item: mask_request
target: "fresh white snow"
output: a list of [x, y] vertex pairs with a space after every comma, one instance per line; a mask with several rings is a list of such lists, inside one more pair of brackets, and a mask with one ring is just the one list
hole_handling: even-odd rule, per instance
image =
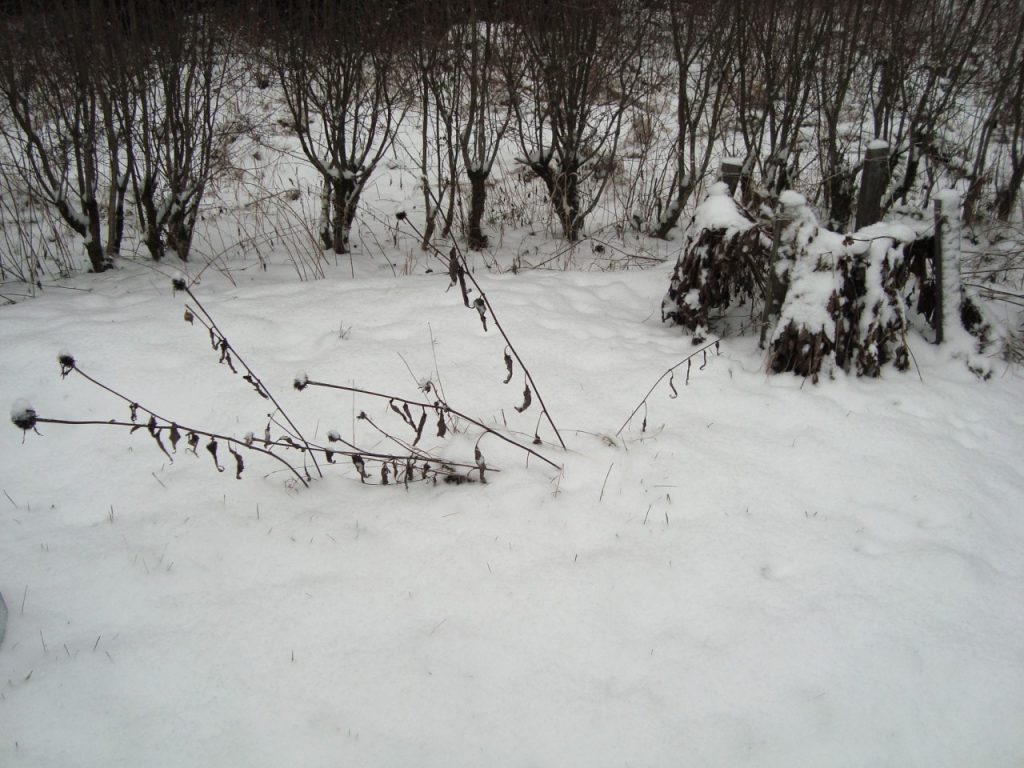
[[[347, 461], [302, 490], [273, 461], [247, 453], [244, 478], [217, 472], [204, 451], [168, 462], [145, 431], [39, 424], [41, 436], [9, 426], [0, 431], [0, 588], [10, 611], [0, 657], [0, 765], [7, 766], [772, 766], [1019, 766], [1024, 758], [1024, 486], [1022, 374], [996, 360], [993, 380], [981, 382], [942, 349], [910, 338], [918, 370], [865, 381], [840, 374], [815, 386], [794, 376], [766, 376], [755, 338], [732, 339], [673, 378], [678, 397], [663, 383], [619, 438], [615, 432], [658, 376], [693, 350], [689, 339], [659, 321], [657, 308], [671, 276], [669, 263], [644, 271], [476, 273], [528, 367], [569, 447], [561, 452], [544, 424], [542, 452], [565, 468], [561, 474], [488, 436], [480, 444], [489, 468], [487, 485], [365, 486]], [[432, 274], [350, 278], [347, 264], [322, 281], [301, 283], [282, 268], [234, 271], [235, 287], [211, 269], [193, 289], [231, 341], [307, 435], [384, 445], [357, 413], [401, 431], [386, 402], [294, 385], [295, 374], [417, 398], [424, 378], [441, 383], [451, 406], [529, 442], [538, 423], [538, 405], [521, 414], [522, 370], [505, 386], [504, 345], [489, 322], [486, 334], [437, 263]], [[218, 362], [203, 328], [182, 322], [184, 299], [163, 275], [130, 263], [117, 274], [79, 277], [68, 290], [0, 310], [0, 401], [29, 395], [40, 418], [128, 419], [128, 406], [73, 375], [61, 381], [55, 354], [66, 346], [81, 369], [164, 416], [238, 436], [264, 433], [267, 405]], [[474, 439], [461, 434], [431, 446], [471, 463]]]

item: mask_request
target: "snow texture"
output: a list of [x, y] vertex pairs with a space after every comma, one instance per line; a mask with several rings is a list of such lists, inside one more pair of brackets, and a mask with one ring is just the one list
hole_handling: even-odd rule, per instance
[[[49, 425], [42, 436], [0, 429], [0, 481], [6, 509], [0, 519], [0, 592], [27, 597], [9, 619], [0, 659], [0, 766], [465, 766], [876, 765], [1011, 768], [1024, 761], [1024, 563], [1022, 378], [1013, 368], [983, 383], [936, 347], [911, 338], [921, 374], [871, 381], [843, 376], [814, 388], [790, 376], [766, 377], [754, 338], [727, 340], [705, 361], [654, 392], [645, 411], [616, 439], [620, 424], [660, 373], [692, 351], [689, 340], [651, 314], [671, 273], [666, 265], [644, 272], [476, 274], [532, 372], [570, 448], [560, 453], [542, 428], [543, 452], [565, 466], [561, 474], [485, 438], [488, 485], [362, 486], [351, 463], [340, 462], [307, 490], [295, 487], [273, 462], [252, 454], [240, 482], [180, 448], [170, 464], [146, 433]], [[379, 438], [353, 414], [388, 419], [387, 403], [292, 386], [293, 372], [417, 398], [416, 378], [438, 373], [450, 403], [493, 424], [532, 436], [537, 413], [515, 413], [516, 393], [503, 385], [503, 348], [434, 274], [300, 283], [275, 269], [236, 273], [237, 288], [211, 271], [199, 289], [205, 306], [299, 425], [317, 440], [330, 430], [365, 443]], [[82, 368], [160, 412], [231, 433], [264, 432], [265, 403], [215, 361], [201, 330], [180, 321], [183, 299], [154, 284], [147, 268], [127, 266], [112, 280], [86, 274], [75, 291], [0, 309], [0, 399], [30, 388], [41, 415], [101, 419], [126, 417], [127, 406], [74, 376], [61, 381], [50, 351], [66, 340]], [[338, 307], [356, 330], [347, 341], [337, 338]], [[457, 434], [449, 447], [472, 457], [473, 442]]]

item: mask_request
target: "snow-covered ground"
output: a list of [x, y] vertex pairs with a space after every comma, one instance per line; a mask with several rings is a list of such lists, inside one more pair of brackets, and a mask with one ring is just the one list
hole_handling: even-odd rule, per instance
[[[689, 340], [660, 321], [658, 308], [670, 275], [669, 263], [645, 271], [476, 273], [569, 445], [564, 453], [542, 424], [543, 453], [565, 469], [561, 474], [488, 436], [479, 444], [492, 471], [487, 485], [363, 485], [349, 462], [340, 462], [304, 490], [271, 460], [247, 455], [244, 478], [217, 472], [204, 451], [168, 462], [145, 431], [40, 424], [39, 434], [0, 429], [0, 588], [10, 612], [0, 655], [0, 765], [5, 766], [899, 766], [1020, 766], [1024, 760], [1024, 384], [1019, 371], [998, 362], [995, 378], [982, 383], [941, 349], [911, 338], [918, 370], [869, 381], [843, 376], [814, 385], [791, 376], [768, 377], [754, 339], [728, 339], [710, 356], [656, 390], [646, 409], [616, 438], [622, 423], [661, 373], [693, 350]], [[401, 430], [385, 402], [321, 389], [293, 390], [294, 373], [418, 399], [417, 379], [439, 379], [453, 408], [532, 438], [539, 413], [537, 404], [521, 415], [522, 371], [506, 386], [501, 337], [487, 331], [426, 256], [397, 278], [361, 253], [317, 282], [301, 282], [285, 267], [206, 273], [194, 292], [301, 428], [321, 441], [332, 428], [363, 446], [385, 446], [356, 413]], [[218, 363], [204, 330], [181, 320], [185, 301], [163, 274], [130, 262], [114, 275], [86, 276], [0, 312], [0, 403], [27, 397], [44, 418], [128, 419], [128, 406], [75, 375], [61, 381], [56, 355], [66, 348], [84, 371], [164, 416], [233, 435], [262, 434], [268, 410], [247, 384]], [[454, 458], [471, 459], [473, 440], [463, 434], [432, 444]]]

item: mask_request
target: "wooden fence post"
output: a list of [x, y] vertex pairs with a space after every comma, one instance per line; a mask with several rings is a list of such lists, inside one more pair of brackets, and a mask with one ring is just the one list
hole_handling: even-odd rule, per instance
[[764, 306], [762, 315], [759, 345], [759, 349], [765, 349], [769, 321], [771, 314], [779, 314], [785, 297], [785, 287], [779, 278], [777, 270], [782, 233], [787, 225], [795, 218], [797, 210], [807, 202], [802, 196], [792, 191], [785, 191], [780, 196], [773, 220], [772, 244], [765, 284]]
[[960, 323], [963, 293], [960, 275], [960, 194], [953, 190], [943, 190], [936, 194], [934, 200], [934, 239], [935, 245], [933, 261], [934, 287], [934, 305], [933, 324], [936, 334], [936, 343], [940, 344], [948, 338], [954, 323]]
[[855, 229], [860, 229], [881, 220], [881, 203], [889, 177], [889, 147], [886, 142], [877, 139], [870, 142], [867, 147], [858, 198]]
[[720, 165], [720, 172], [722, 180], [726, 183], [729, 189], [730, 196], [734, 196], [742, 175], [743, 161], [741, 158], [722, 158]]

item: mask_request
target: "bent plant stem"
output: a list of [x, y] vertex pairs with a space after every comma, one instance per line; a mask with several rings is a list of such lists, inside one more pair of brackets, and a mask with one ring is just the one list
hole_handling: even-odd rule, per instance
[[387, 400], [391, 400], [412, 406], [435, 410], [439, 409], [445, 413], [453, 415], [518, 448], [546, 463], [555, 469], [561, 471], [561, 467], [538, 452], [521, 443], [454, 409], [444, 403], [431, 404], [354, 387], [323, 382], [308, 379], [305, 383], [309, 386], [314, 386], [361, 394]]
[[[243, 440], [225, 435], [187, 426], [159, 414], [82, 371], [74, 359], [69, 357], [61, 360], [62, 374], [66, 376], [73, 371], [97, 387], [113, 395], [130, 406], [135, 411], [143, 412], [162, 424], [152, 424], [153, 433], [177, 430], [225, 442], [230, 446], [237, 446], [273, 457], [295, 475], [304, 486], [308, 487], [307, 479], [290, 463], [272, 450], [276, 448], [297, 450], [311, 454], [318, 451], [325, 455], [355, 457], [384, 464], [403, 464], [411, 460], [425, 464], [420, 468], [424, 480], [428, 471], [433, 477], [454, 475], [457, 469], [472, 471], [478, 469], [475, 464], [453, 461], [433, 456], [425, 452], [411, 452], [407, 456], [363, 450], [345, 440], [337, 440], [351, 450], [337, 450], [306, 442], [302, 444], [279, 440], [271, 441], [257, 438]], [[135, 429], [148, 428], [142, 421], [125, 422], [114, 420], [67, 420], [36, 417], [36, 423], [49, 423], [71, 425], [112, 426]], [[270, 420], [287, 432], [272, 415]], [[430, 462], [436, 462], [438, 466], [429, 466]]]
[[696, 356], [703, 353], [706, 355], [707, 350], [713, 347], [718, 351], [720, 340], [715, 340], [704, 345], [665, 371], [661, 375], [650, 388], [638, 405], [636, 406], [616, 433], [616, 436], [620, 436], [623, 431], [638, 412], [643, 407], [647, 404], [648, 399], [657, 387], [666, 377], [671, 375], [674, 371], [683, 365], [688, 363]]
[[[162, 425], [154, 425], [153, 429], [158, 432], [172, 430], [175, 426], [183, 432], [222, 441], [229, 445], [233, 445], [270, 456], [288, 468], [304, 486], [308, 488], [308, 483], [297, 469], [280, 456], [269, 450], [252, 445], [236, 438], [191, 427], [173, 422]], [[74, 420], [37, 417], [35, 422], [77, 426], [109, 426], [134, 429], [146, 428], [143, 424], [136, 422], [126, 422], [114, 420]], [[162, 417], [158, 416], [140, 405], [139, 409], [162, 421], [169, 421]]]
[[[156, 425], [155, 430], [171, 429], [177, 422], [160, 415], [98, 380], [81, 370], [77, 362], [73, 358], [69, 358], [69, 366], [62, 360], [62, 376], [73, 371], [95, 386], [113, 395], [128, 404], [133, 410], [137, 409], [143, 411], [159, 421], [165, 422], [168, 426], [162, 426]], [[259, 448], [236, 439], [178, 425], [178, 428], [200, 435], [222, 439], [229, 443], [243, 446], [250, 450], [258, 451], [272, 456], [279, 461], [283, 463], [308, 487], [306, 481], [291, 464], [269, 450]], [[92, 422], [55, 422], [51, 423], [76, 423], [87, 424]], [[94, 423], [101, 424], [118, 424], [112, 421]], [[136, 422], [128, 422], [133, 426], [138, 427], [143, 426]]]
[[[465, 257], [457, 243], [453, 239], [453, 251], [456, 258], [460, 261], [463, 272], [477, 291], [487, 310], [493, 323], [501, 335], [515, 359], [522, 369], [540, 405], [543, 414], [555, 434], [562, 449], [566, 451], [566, 445], [557, 427], [554, 422], [539, 390], [530, 372], [500, 322], [489, 299], [470, 269]], [[451, 258], [444, 254], [433, 244], [429, 243], [430, 249], [441, 259]], [[409, 220], [409, 227], [422, 239], [422, 235], [414, 224]]]
[[186, 286], [184, 290], [205, 318], [199, 318], [207, 328], [218, 335], [223, 343], [234, 355], [235, 360], [243, 367], [252, 380], [256, 382], [261, 392], [265, 394], [291, 428], [298, 439], [306, 446], [307, 450], [320, 477], [324, 476], [313, 452], [309, 450], [310, 445], [301, 432], [255, 372], [244, 360], [217, 325], [210, 314], [196, 297], [190, 287]]
[[365, 412], [361, 412], [357, 418], [367, 423], [385, 439], [394, 443], [404, 450], [408, 452], [410, 457], [421, 459], [432, 459], [433, 457], [428, 453], [419, 449], [415, 446], [410, 444], [391, 434], [374, 422]]

